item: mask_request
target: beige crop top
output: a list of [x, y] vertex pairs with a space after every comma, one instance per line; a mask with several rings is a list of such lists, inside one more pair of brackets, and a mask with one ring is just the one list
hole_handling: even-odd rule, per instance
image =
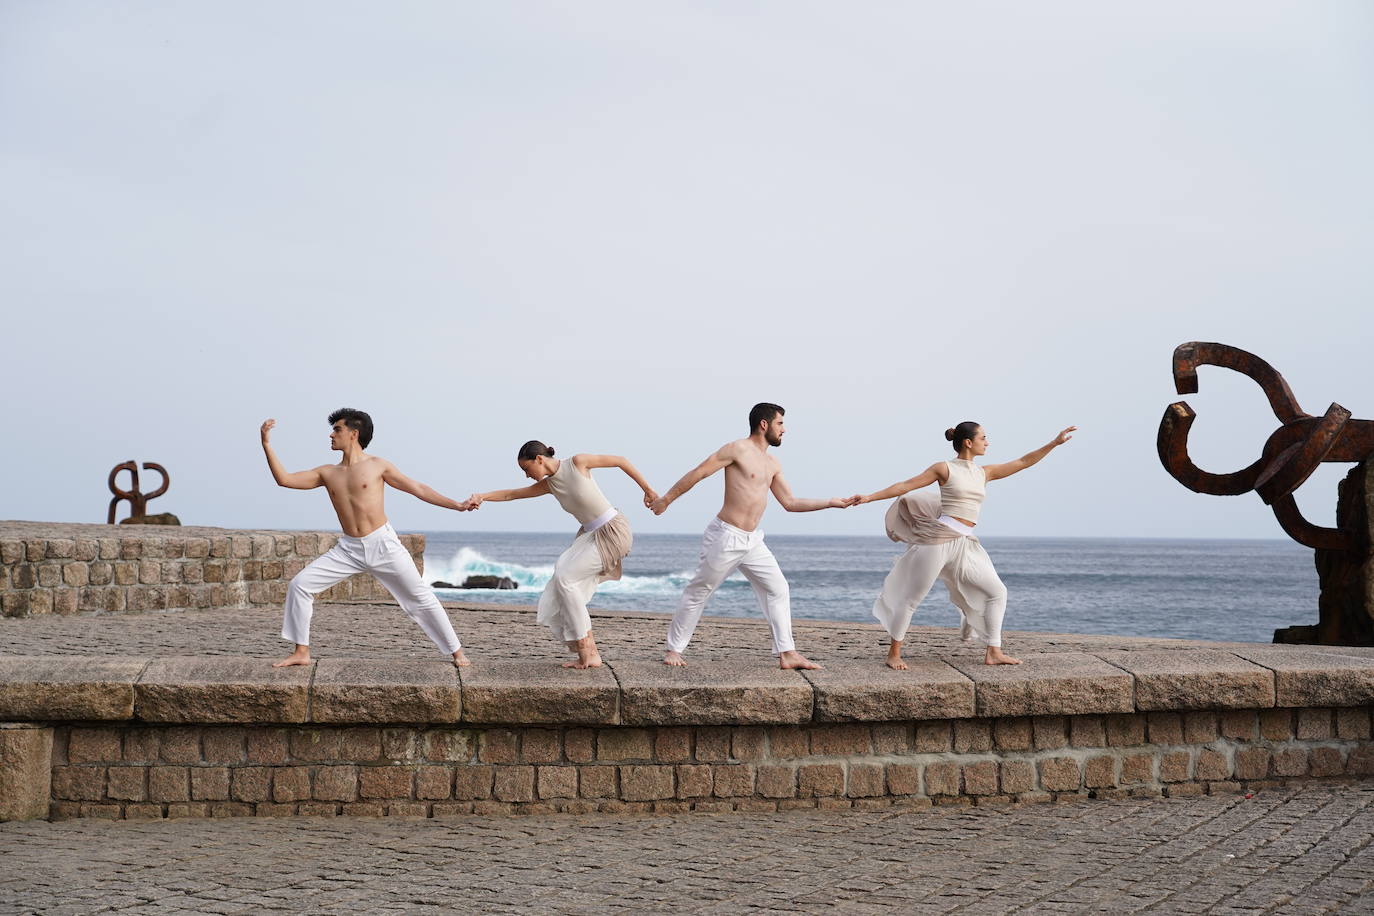
[[947, 462], [948, 480], [940, 485], [941, 505], [942, 514], [973, 523], [977, 522], [986, 490], [986, 472], [968, 459], [955, 459]]
[[571, 514], [584, 526], [596, 520], [611, 509], [611, 505], [592, 479], [578, 471], [570, 459], [562, 459], [556, 472], [546, 478], [550, 492], [554, 495], [564, 510]]

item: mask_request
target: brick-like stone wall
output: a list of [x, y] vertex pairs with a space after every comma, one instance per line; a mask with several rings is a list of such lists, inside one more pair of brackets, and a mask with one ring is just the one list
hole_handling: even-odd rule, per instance
[[[336, 543], [339, 535], [323, 532], [250, 531], [203, 527], [123, 526], [0, 521], [0, 611], [6, 617], [27, 617], [45, 614], [116, 613], [282, 605], [290, 578]], [[356, 575], [321, 594], [321, 600], [391, 600], [384, 588], [369, 575]], [[423, 569], [424, 535], [401, 535], [402, 542]]]
[[51, 784], [53, 817], [129, 818], [320, 815], [419, 816], [605, 812], [766, 811], [812, 808], [1049, 802], [1069, 797], [1179, 796], [1244, 791], [1313, 778], [1358, 779], [1374, 777], [1370, 707], [1291, 708], [768, 726], [559, 727], [537, 728], [57, 725], [53, 730]]

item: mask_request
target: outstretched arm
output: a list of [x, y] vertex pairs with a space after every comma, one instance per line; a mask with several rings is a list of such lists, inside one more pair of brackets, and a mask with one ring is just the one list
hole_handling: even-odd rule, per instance
[[788, 512], [804, 512], [815, 511], [828, 508], [847, 508], [856, 504], [857, 497], [822, 499], [805, 499], [794, 497], [781, 471], [774, 476], [771, 486], [771, 491], [779, 503]]
[[578, 454], [573, 456], [574, 466], [581, 470], [589, 470], [599, 468], [619, 468], [639, 486], [644, 494], [643, 500], [646, 507], [651, 507], [658, 495], [631, 462], [623, 456], [607, 455]]
[[401, 473], [392, 463], [385, 462], [382, 478], [384, 482], [397, 489], [410, 494], [428, 503], [444, 508], [460, 511], [467, 511], [471, 507], [466, 504], [461, 504], [441, 494], [430, 486], [414, 480]]
[[269, 468], [275, 481], [279, 486], [296, 489], [312, 489], [322, 485], [323, 480], [318, 468], [300, 472], [287, 472], [281, 464], [270, 444], [269, 437], [270, 431], [275, 425], [275, 419], [267, 419], [260, 428], [261, 442]]
[[723, 447], [685, 475], [664, 494], [653, 501], [650, 507], [655, 515], [661, 515], [669, 505], [701, 481], [730, 465], [734, 459], [729, 454], [729, 445]]
[[1070, 440], [1077, 426], [1070, 426], [1059, 433], [1055, 438], [1045, 445], [1013, 461], [1003, 463], [983, 466], [988, 481], [1004, 478], [1033, 466], [1040, 461], [1055, 448]]
[[940, 480], [939, 471], [944, 463], [936, 463], [914, 477], [891, 485], [883, 489], [870, 494], [851, 497], [858, 504], [884, 500], [903, 495], [913, 490], [927, 486]]
[[463, 505], [470, 509], [476, 509], [485, 501], [508, 501], [535, 497], [544, 495], [549, 492], [547, 478], [523, 488], [502, 490], [472, 494]]

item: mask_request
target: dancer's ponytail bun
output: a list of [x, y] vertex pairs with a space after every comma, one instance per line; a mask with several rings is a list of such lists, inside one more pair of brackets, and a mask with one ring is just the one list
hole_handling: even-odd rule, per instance
[[537, 440], [530, 440], [520, 447], [517, 456], [517, 462], [521, 463], [533, 460], [539, 457], [553, 457], [555, 453], [554, 449]]
[[977, 435], [981, 425], [974, 421], [963, 421], [956, 426], [945, 431], [945, 438], [952, 443], [955, 453], [959, 452], [964, 442], [972, 439]]

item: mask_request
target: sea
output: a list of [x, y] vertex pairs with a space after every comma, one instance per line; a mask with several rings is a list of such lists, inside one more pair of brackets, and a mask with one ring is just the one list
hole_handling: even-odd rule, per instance
[[[1311, 549], [1283, 540], [1210, 540], [980, 537], [1009, 592], [1005, 630], [1263, 642], [1271, 642], [1276, 628], [1317, 622], [1318, 582]], [[793, 618], [872, 623], [871, 607], [895, 558], [904, 548], [884, 537], [769, 535], [767, 541], [790, 584]], [[441, 599], [533, 605], [552, 574], [555, 559], [571, 542], [571, 533], [426, 532], [425, 580], [460, 583], [469, 575], [504, 575], [518, 584], [515, 590], [438, 589]], [[671, 614], [697, 563], [700, 535], [637, 534], [621, 580], [602, 583], [591, 604], [592, 609], [649, 611]], [[738, 617], [761, 616], [751, 587], [736, 573], [717, 590], [706, 607], [707, 615]], [[938, 582], [916, 612], [915, 625], [956, 626], [960, 617]]]

